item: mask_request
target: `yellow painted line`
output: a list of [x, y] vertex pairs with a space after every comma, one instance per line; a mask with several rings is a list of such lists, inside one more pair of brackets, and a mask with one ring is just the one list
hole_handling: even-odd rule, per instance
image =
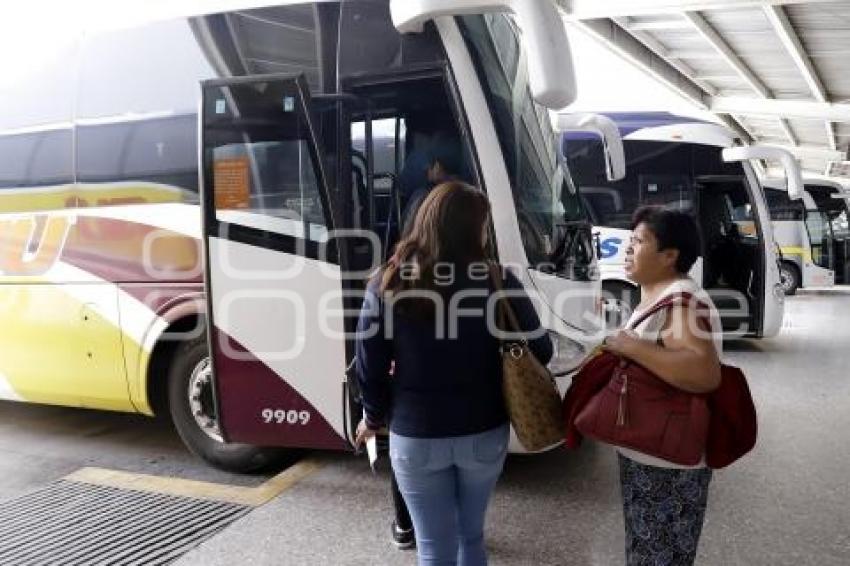
[[307, 458], [297, 463], [256, 487], [237, 486], [177, 478], [148, 475], [94, 467], [84, 467], [62, 479], [102, 486], [161, 494], [202, 499], [255, 507], [261, 506], [321, 468], [320, 461]]

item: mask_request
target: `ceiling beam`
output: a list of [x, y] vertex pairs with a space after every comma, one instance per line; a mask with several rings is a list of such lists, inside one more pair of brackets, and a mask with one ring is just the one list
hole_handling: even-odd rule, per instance
[[722, 114], [717, 116], [721, 118], [728, 117], [734, 120], [737, 125], [745, 132], [751, 141], [757, 140], [757, 137], [753, 131], [747, 124], [743, 117], [739, 115], [731, 114], [726, 115]]
[[588, 19], [622, 17], [655, 14], [679, 14], [684, 11], [694, 11], [760, 8], [765, 5], [811, 4], [827, 2], [832, 0], [557, 0], [559, 6], [563, 8], [571, 19]]
[[789, 121], [783, 118], [779, 118], [778, 120], [781, 128], [785, 136], [789, 142], [791, 146], [798, 146], [798, 141], [796, 136], [790, 126]]
[[692, 79], [679, 62], [670, 62], [611, 20], [606, 18], [597, 20], [567, 21], [570, 27], [586, 33], [625, 60], [702, 109], [707, 109], [710, 94]]
[[[784, 10], [781, 6], [765, 6], [764, 11], [767, 18], [773, 27], [781, 42], [799, 70], [816, 100], [820, 102], [827, 102], [828, 98], [826, 90], [811, 60]], [[828, 144], [832, 149], [836, 149], [836, 140], [831, 122], [826, 121], [825, 125]]]
[[713, 49], [670, 49], [668, 52], [670, 57], [678, 59], [712, 60], [716, 60], [722, 57]]
[[[607, 48], [692, 103], [699, 108], [708, 109], [708, 99], [719, 91], [713, 86], [693, 78], [695, 72], [682, 62], [665, 56], [667, 49], [650, 35], [642, 32], [627, 31], [618, 21], [610, 19], [583, 21], [567, 20], [566, 24], [585, 33], [601, 43]], [[756, 139], [751, 132], [747, 130], [733, 117], [719, 114], [718, 118], [746, 142], [752, 142]]]
[[837, 150], [837, 144], [838, 142], [834, 123], [830, 121], [825, 121], [826, 132], [829, 147], [833, 150]]
[[798, 158], [822, 159], [829, 161], [840, 161], [847, 158], [847, 152], [834, 151], [824, 147], [804, 145], [790, 146], [785, 146], [777, 144], [769, 144], [773, 146], [788, 150]]
[[709, 95], [713, 96], [718, 93], [718, 89], [696, 76], [697, 73], [689, 66], [683, 62], [669, 57], [669, 50], [650, 34], [628, 27], [624, 18], [614, 18], [613, 21], [640, 42], [693, 82]]
[[757, 116], [780, 117], [795, 119], [827, 120], [835, 122], [850, 122], [850, 103], [845, 104], [799, 100], [780, 100], [755, 98], [715, 96], [709, 102], [710, 111], [727, 114], [740, 114], [748, 116]]
[[[772, 93], [750, 69], [723, 38], [699, 12], [685, 12], [684, 16], [696, 29], [699, 33], [722, 57], [734, 70], [757, 94], [766, 99], [772, 98]], [[780, 126], [791, 146], [796, 146], [798, 142], [787, 120], [779, 117]]]
[[782, 8], [777, 6], [765, 6], [764, 11], [784, 47], [791, 57], [803, 76], [813, 95], [820, 102], [827, 102], [827, 94], [825, 88], [789, 19]]
[[744, 126], [743, 122], [738, 117], [729, 115], [717, 115], [717, 117], [722, 123], [735, 132], [735, 133], [744, 143], [755, 143], [756, 138], [750, 130]]
[[767, 88], [735, 53], [725, 40], [720, 35], [706, 20], [702, 15], [697, 12], [688, 12], [683, 15], [700, 34], [722, 57], [749, 86], [764, 98], [771, 98], [771, 93]]
[[740, 76], [736, 74], [728, 72], [725, 73], [721, 72], [714, 73], [699, 73], [694, 77], [698, 80], [707, 81], [740, 81]]
[[629, 31], [635, 31], [639, 32], [648, 31], [659, 31], [685, 29], [690, 29], [690, 23], [681, 18], [673, 19], [657, 20], [641, 22], [635, 22], [628, 18], [613, 18], [620, 25]]

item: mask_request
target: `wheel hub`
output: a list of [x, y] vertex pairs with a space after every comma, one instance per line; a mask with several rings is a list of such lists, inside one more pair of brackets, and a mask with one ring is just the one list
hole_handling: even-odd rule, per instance
[[213, 394], [212, 371], [210, 360], [207, 356], [199, 362], [192, 371], [188, 387], [188, 399], [190, 411], [199, 429], [212, 439], [224, 443], [216, 414]]
[[793, 282], [793, 276], [789, 273], [787, 269], [780, 269], [780, 282], [784, 291], [787, 293], [792, 288]]

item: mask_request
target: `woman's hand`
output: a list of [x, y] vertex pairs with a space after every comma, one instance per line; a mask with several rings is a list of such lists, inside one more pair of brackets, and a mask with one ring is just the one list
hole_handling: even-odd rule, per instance
[[368, 427], [366, 423], [365, 419], [361, 419], [361, 420], [357, 426], [356, 433], [355, 444], [355, 448], [359, 448], [368, 440], [376, 435], [377, 431]]
[[628, 330], [619, 330], [614, 334], [609, 336], [604, 340], [603, 345], [605, 349], [617, 355], [630, 358], [635, 350], [640, 344], [641, 340], [635, 332]]

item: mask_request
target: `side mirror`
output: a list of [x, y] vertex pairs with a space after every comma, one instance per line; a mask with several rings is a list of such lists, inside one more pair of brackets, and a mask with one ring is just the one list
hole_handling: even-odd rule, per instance
[[437, 17], [479, 14], [490, 12], [506, 12], [515, 16], [523, 33], [522, 39], [527, 45], [529, 78], [532, 95], [537, 102], [547, 108], [555, 110], [563, 108], [574, 102], [576, 95], [576, 83], [570, 48], [564, 24], [552, 0], [390, 0], [390, 10], [394, 25], [400, 33], [421, 32], [424, 23]]
[[804, 186], [801, 170], [794, 156], [790, 151], [780, 148], [770, 146], [755, 145], [750, 146], [727, 148], [722, 151], [722, 158], [726, 162], [744, 161], [754, 159], [765, 159], [776, 160], [781, 163], [785, 173], [789, 198], [796, 200], [802, 198]]
[[615, 122], [609, 118], [598, 114], [586, 113], [579, 113], [575, 114], [559, 114], [557, 120], [557, 131], [580, 131], [598, 134], [602, 138], [607, 178], [610, 181], [617, 181], [623, 179], [626, 175], [626, 168], [624, 148], [621, 134]]

